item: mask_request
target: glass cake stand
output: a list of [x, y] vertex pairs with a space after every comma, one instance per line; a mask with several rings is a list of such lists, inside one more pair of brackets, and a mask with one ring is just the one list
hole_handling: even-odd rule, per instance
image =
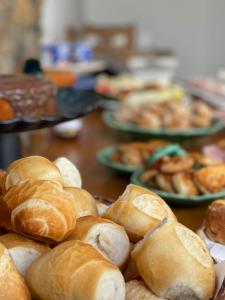
[[79, 118], [95, 110], [99, 107], [99, 102], [100, 98], [92, 91], [83, 90], [81, 91], [74, 90], [73, 88], [65, 88], [63, 89], [59, 89], [57, 96], [57, 114], [52, 116], [46, 116], [39, 118], [35, 118], [21, 117], [6, 121], [0, 121], [0, 168], [5, 169], [9, 163], [21, 157], [21, 144], [20, 139], [18, 133], [21, 132], [35, 130], [43, 128], [50, 127], [63, 122]]

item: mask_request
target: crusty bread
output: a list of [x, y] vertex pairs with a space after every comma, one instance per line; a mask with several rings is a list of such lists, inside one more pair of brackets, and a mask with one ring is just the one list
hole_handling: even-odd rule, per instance
[[97, 210], [99, 216], [103, 216], [109, 208], [110, 205], [108, 205], [99, 200], [96, 200]]
[[215, 273], [213, 261], [209, 254], [208, 250], [206, 246], [199, 236], [184, 226], [176, 222], [165, 223], [146, 235], [145, 239], [139, 242], [132, 253], [132, 258], [135, 260], [137, 268], [141, 276], [149, 288], [159, 297], [174, 300], [207, 300], [212, 298], [215, 286]]
[[208, 237], [212, 240], [218, 242], [222, 244], [225, 244], [225, 226], [224, 228], [225, 220], [225, 199], [219, 199], [215, 201], [208, 207], [206, 218], [204, 222], [205, 231]]
[[76, 166], [69, 160], [68, 159], [64, 157], [60, 157], [54, 161], [55, 165], [59, 168], [62, 178], [64, 188], [65, 187], [76, 187], [81, 188], [82, 184], [82, 181], [80, 173]]
[[110, 206], [103, 217], [110, 219], [119, 224], [124, 226], [131, 240], [131, 241], [135, 242], [143, 238], [146, 233], [150, 230], [156, 227], [164, 218], [168, 218], [168, 220], [176, 220], [175, 216], [167, 204], [156, 194], [146, 189], [135, 185], [131, 184], [127, 186], [124, 192], [116, 202]]
[[24, 233], [33, 236], [49, 239], [55, 241], [61, 241], [64, 239], [74, 230], [76, 221], [76, 215], [72, 203], [72, 197], [70, 193], [64, 191], [62, 187], [50, 181], [30, 181], [12, 187], [5, 193], [3, 200], [10, 212], [10, 218], [13, 230], [18, 233]]
[[35, 261], [28, 270], [27, 279], [28, 285], [36, 297], [43, 300], [70, 300], [74, 299], [85, 300], [125, 300], [125, 285], [123, 277], [119, 269], [106, 259], [92, 246], [80, 241], [68, 241], [62, 243], [49, 252], [45, 254]]
[[79, 188], [65, 188], [66, 191], [70, 193], [73, 197], [73, 199], [72, 203], [76, 212], [76, 214], [77, 218], [78, 218], [89, 215], [97, 215], [97, 207], [96, 202], [93, 196], [89, 193], [83, 189]]
[[17, 269], [24, 277], [25, 275], [27, 270], [31, 263], [39, 257], [44, 253], [50, 250], [49, 246], [45, 245], [29, 239], [23, 237], [17, 234], [12, 233], [8, 233], [1, 236], [0, 237], [0, 243], [2, 243], [8, 250]]
[[117, 224], [109, 220], [94, 216], [88, 216], [77, 219], [76, 227], [74, 231], [68, 238], [68, 240], [80, 240], [86, 243], [90, 244], [102, 253], [104, 257], [108, 259], [117, 266], [122, 267], [126, 262], [129, 256], [130, 252], [130, 244], [129, 239], [124, 228]]
[[10, 255], [8, 250], [0, 243], [0, 299], [3, 300], [31, 300], [31, 297], [28, 289], [22, 277], [16, 269], [16, 268], [13, 263]]
[[161, 298], [159, 298], [153, 294], [145, 284], [143, 281], [135, 280], [133, 280], [126, 283], [126, 300], [164, 300]]
[[12, 186], [25, 182], [29, 180], [50, 180], [60, 184], [62, 180], [60, 170], [56, 167], [54, 163], [43, 157], [39, 156], [29, 156], [31, 157], [26, 157], [15, 161], [8, 167], [6, 176], [5, 181], [5, 189], [8, 190]]

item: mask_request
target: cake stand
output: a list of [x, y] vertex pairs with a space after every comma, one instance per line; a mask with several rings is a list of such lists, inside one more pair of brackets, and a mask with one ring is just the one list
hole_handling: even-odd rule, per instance
[[58, 91], [56, 103], [57, 103], [57, 114], [50, 116], [46, 116], [39, 118], [35, 118], [21, 117], [6, 121], [0, 121], [0, 168], [5, 169], [9, 163], [21, 157], [21, 144], [18, 132], [30, 131], [53, 126], [59, 123], [79, 118], [93, 111], [98, 108], [100, 98], [92, 91], [83, 90], [81, 91], [74, 90], [73, 88], [65, 88], [63, 89], [59, 89]]

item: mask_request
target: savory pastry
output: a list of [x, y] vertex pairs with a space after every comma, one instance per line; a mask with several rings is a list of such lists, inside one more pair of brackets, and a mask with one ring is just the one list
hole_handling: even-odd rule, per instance
[[194, 161], [194, 163], [197, 168], [202, 167], [214, 165], [219, 163], [220, 162], [215, 159], [210, 157], [202, 154], [198, 152], [194, 152], [190, 153], [190, 155]]
[[214, 110], [207, 104], [202, 101], [194, 101], [192, 105], [192, 126], [195, 127], [209, 127], [212, 122], [214, 115]]
[[199, 191], [195, 184], [193, 180], [193, 173], [189, 171], [185, 171], [187, 172], [180, 172], [173, 175], [172, 178], [173, 186], [178, 194], [180, 194], [188, 196], [192, 196], [199, 195]]
[[31, 264], [34, 261], [43, 254], [50, 250], [49, 246], [45, 245], [29, 239], [23, 237], [17, 234], [12, 233], [8, 233], [1, 236], [0, 237], [0, 243], [1, 243], [7, 248], [10, 255], [17, 269], [20, 273], [22, 275], [25, 277], [28, 268]]
[[64, 188], [64, 190], [68, 192], [72, 195], [73, 199], [72, 203], [74, 207], [74, 209], [76, 213], [76, 217], [79, 218], [84, 216], [93, 215], [97, 215], [97, 206], [96, 201], [92, 195], [83, 189], [79, 188]]
[[174, 190], [172, 176], [173, 175], [169, 174], [158, 173], [155, 177], [155, 182], [157, 186], [157, 188], [167, 192], [174, 192]]
[[132, 256], [135, 261], [138, 270], [146, 285], [159, 297], [171, 300], [208, 300], [212, 298], [214, 292], [216, 279], [215, 274], [214, 264], [206, 246], [200, 237], [184, 226], [176, 222], [168, 222], [163, 224], [153, 231], [146, 235], [145, 239], [139, 242], [133, 251]]
[[194, 162], [192, 158], [189, 156], [175, 156], [171, 157], [163, 157], [160, 162], [160, 171], [164, 173], [171, 173], [169, 174], [185, 171], [189, 169], [193, 166]]
[[225, 221], [225, 199], [220, 199], [213, 202], [212, 203], [208, 208], [206, 218], [204, 222], [205, 233], [206, 233], [210, 240], [223, 244], [225, 244], [225, 229], [224, 225]]
[[161, 298], [159, 298], [153, 294], [145, 284], [143, 281], [137, 280], [133, 280], [126, 283], [126, 300], [164, 300]]
[[59, 184], [62, 182], [60, 170], [56, 167], [54, 163], [43, 157], [39, 156], [30, 156], [17, 160], [10, 164], [7, 170], [5, 181], [5, 189], [8, 190], [12, 186], [20, 184], [30, 180], [50, 180], [55, 182]]
[[199, 170], [194, 173], [194, 180], [197, 186], [203, 194], [215, 193], [223, 191], [225, 188], [225, 164], [217, 164], [211, 166], [205, 167]]
[[60, 157], [54, 161], [55, 165], [57, 166], [60, 171], [62, 178], [62, 183], [64, 187], [77, 187], [81, 188], [82, 184], [81, 176], [79, 171], [73, 163], [66, 158], [64, 157]]
[[117, 267], [103, 257], [96, 249], [89, 245], [80, 241], [68, 241], [61, 244], [35, 261], [31, 266], [28, 271], [27, 279], [28, 285], [36, 298], [44, 300], [68, 300], [72, 299], [87, 300], [101, 300], [99, 299], [110, 300], [114, 299], [119, 300], [125, 300], [125, 285], [123, 277], [121, 273]]
[[6, 192], [3, 198], [3, 201], [6, 205], [9, 211], [11, 224], [14, 231], [18, 233], [23, 233], [39, 239], [46, 239], [59, 242], [66, 238], [74, 230], [76, 222], [76, 215], [72, 203], [73, 199], [71, 194], [63, 190], [61, 186], [51, 181], [28, 181], [12, 187]]
[[124, 228], [117, 224], [109, 220], [94, 216], [88, 216], [77, 219], [76, 227], [72, 234], [66, 240], [80, 240], [91, 245], [101, 252], [102, 255], [108, 259], [114, 264], [121, 267], [125, 264], [128, 258], [130, 251], [130, 244], [129, 239]]
[[15, 267], [10, 255], [9, 251], [0, 243], [0, 299], [3, 300], [31, 300], [30, 292], [29, 291], [24, 281], [24, 280]]
[[113, 203], [105, 213], [104, 217], [110, 219], [124, 227], [131, 241], [135, 242], [143, 238], [146, 233], [150, 230], [153, 229], [162, 222], [163, 219], [168, 218], [168, 220], [176, 220], [175, 216], [167, 204], [156, 194], [146, 189], [135, 185], [131, 184], [126, 187], [124, 192], [117, 201]]
[[135, 123], [144, 128], [148, 128], [157, 129], [161, 127], [161, 122], [159, 117], [153, 113], [148, 111], [142, 110], [144, 111], [140, 111], [140, 113], [136, 115], [136, 117], [134, 119], [134, 123]]

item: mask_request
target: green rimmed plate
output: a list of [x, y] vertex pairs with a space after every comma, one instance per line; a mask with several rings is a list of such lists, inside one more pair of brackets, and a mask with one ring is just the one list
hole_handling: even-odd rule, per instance
[[179, 194], [166, 192], [164, 191], [152, 188], [151, 186], [141, 180], [140, 177], [144, 170], [144, 168], [142, 168], [137, 170], [132, 174], [131, 178], [131, 182], [137, 185], [143, 186], [144, 187], [156, 193], [170, 204], [183, 205], [198, 205], [210, 202], [216, 199], [223, 198], [225, 198], [225, 191], [218, 193], [204, 195], [194, 196], [187, 196]]
[[102, 164], [115, 171], [118, 172], [125, 174], [131, 174], [135, 171], [137, 170], [137, 169], [128, 165], [117, 163], [112, 162], [110, 159], [113, 154], [114, 154], [118, 147], [118, 145], [113, 145], [115, 146], [112, 146], [104, 148], [97, 153], [97, 157], [98, 159]]
[[105, 122], [109, 127], [120, 131], [129, 133], [135, 136], [142, 138], [157, 138], [173, 140], [180, 140], [194, 138], [202, 137], [215, 134], [225, 128], [225, 125], [223, 121], [216, 118], [211, 126], [212, 127], [203, 128], [199, 128], [182, 131], [173, 130], [164, 128], [158, 129], [147, 129], [139, 127], [134, 124], [121, 124], [114, 120], [113, 111], [105, 111], [103, 114], [103, 118]]

